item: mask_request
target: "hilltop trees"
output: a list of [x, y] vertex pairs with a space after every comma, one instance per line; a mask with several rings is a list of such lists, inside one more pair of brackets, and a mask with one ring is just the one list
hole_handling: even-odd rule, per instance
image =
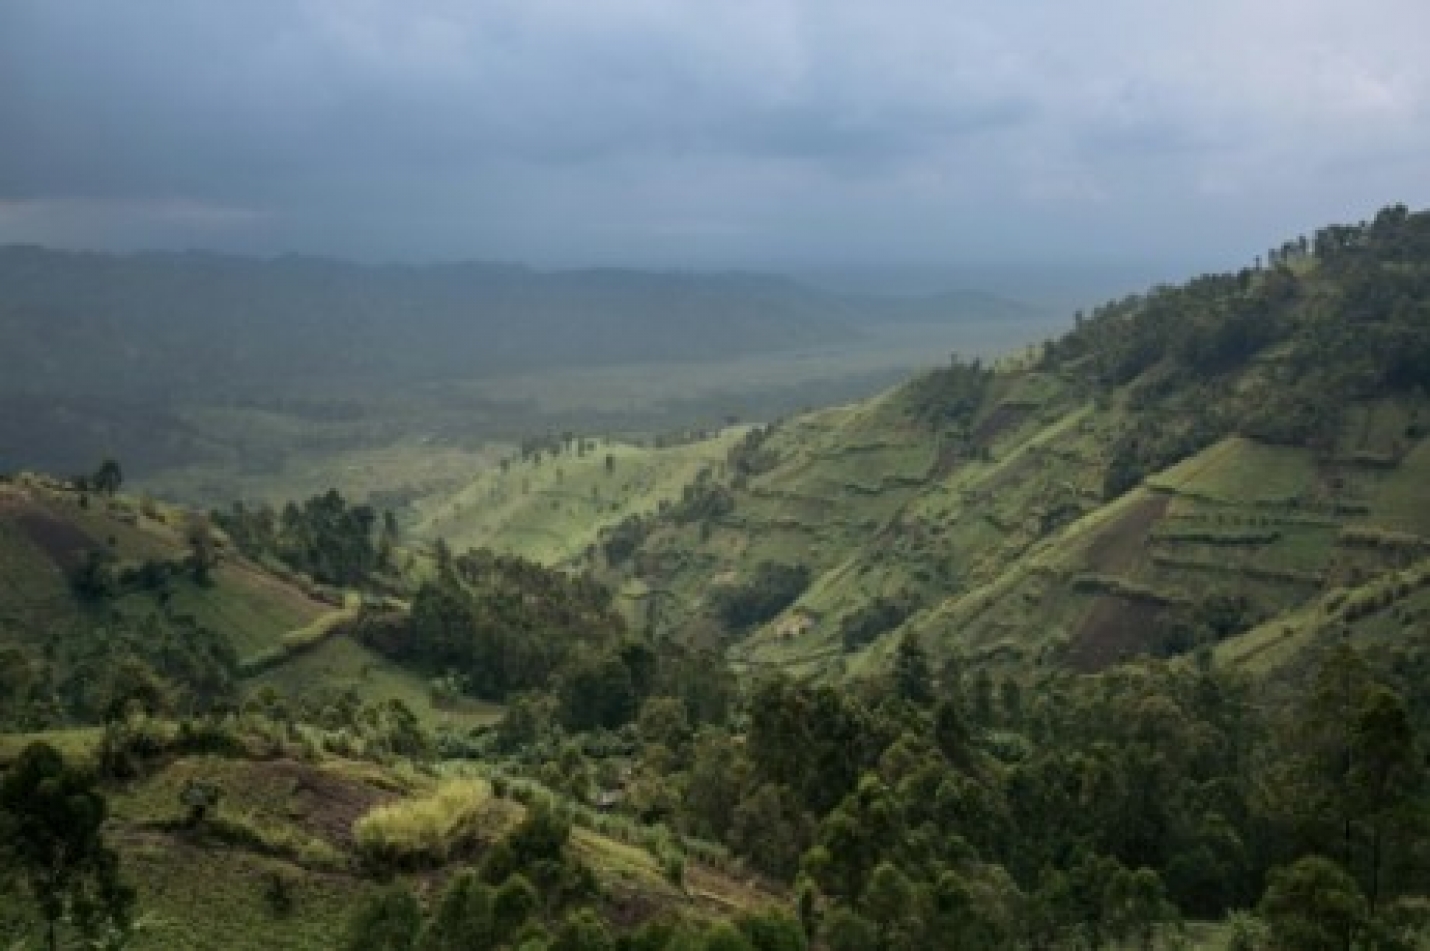
[[413, 600], [409, 622], [400, 629], [368, 631], [368, 643], [380, 651], [438, 674], [454, 674], [471, 694], [500, 700], [510, 693], [549, 687], [557, 671], [577, 659], [578, 646], [597, 655], [619, 643], [625, 632], [624, 622], [611, 608], [607, 591], [587, 578], [573, 577], [523, 559], [478, 551], [452, 557], [448, 573], [421, 586]]
[[117, 493], [123, 481], [122, 470], [118, 461], [112, 458], [106, 458], [91, 477], [89, 483], [95, 491], [111, 496]]
[[[1315, 268], [1291, 264], [1302, 259], [1299, 241], [1265, 270], [1199, 277], [1180, 286], [1163, 286], [1104, 305], [1045, 351], [1044, 366], [1073, 374], [1104, 393], [1125, 385], [1141, 421], [1115, 445], [1108, 477], [1108, 495], [1118, 494], [1148, 472], [1177, 461], [1220, 437], [1234, 434], [1325, 451], [1335, 444], [1346, 403], [1357, 398], [1403, 395], [1430, 385], [1430, 212], [1411, 214], [1401, 205], [1383, 210], [1371, 223], [1325, 228], [1314, 236]], [[1241, 375], [1271, 352], [1273, 370]]]

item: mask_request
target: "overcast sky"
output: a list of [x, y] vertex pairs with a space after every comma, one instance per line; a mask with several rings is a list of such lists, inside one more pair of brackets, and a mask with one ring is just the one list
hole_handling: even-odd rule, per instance
[[1430, 4], [1423, 0], [726, 0], [211, 0], [0, 0], [0, 241], [101, 248], [190, 247], [413, 260], [481, 258], [559, 265], [594, 263], [691, 267], [922, 267], [952, 263], [1153, 263], [1175, 275], [1242, 262], [1269, 243], [1330, 221], [1361, 219], [1385, 203], [1430, 204]]

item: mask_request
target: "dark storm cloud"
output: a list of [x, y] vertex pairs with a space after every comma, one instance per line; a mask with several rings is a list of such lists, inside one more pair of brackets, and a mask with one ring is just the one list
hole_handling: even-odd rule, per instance
[[1083, 254], [1208, 252], [1251, 230], [1247, 245], [1395, 199], [1423, 204], [1430, 196], [1412, 157], [1430, 155], [1426, 64], [1418, 43], [1430, 20], [1420, 0], [1278, 2], [1177, 4], [1156, 0], [990, 2], [789, 0], [731, 2], [407, 2], [375, 0], [288, 2], [10, 0], [0, 14], [0, 240], [129, 246], [172, 244], [402, 257], [483, 257], [676, 263]]

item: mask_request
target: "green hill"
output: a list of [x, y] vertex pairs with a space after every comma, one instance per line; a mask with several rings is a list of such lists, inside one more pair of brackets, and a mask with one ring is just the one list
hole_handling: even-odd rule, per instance
[[[704, 512], [673, 510], [640, 523], [631, 555], [606, 561], [633, 614], [666, 629], [723, 638], [737, 664], [835, 676], [882, 667], [902, 632], [915, 632], [942, 655], [1019, 671], [1063, 667], [1092, 672], [1135, 654], [1176, 655], [1208, 643], [1236, 660], [1241, 637], [1263, 642], [1266, 630], [1294, 629], [1297, 643], [1323, 640], [1334, 626], [1306, 621], [1314, 605], [1390, 576], [1430, 549], [1430, 215], [1395, 208], [1360, 226], [1326, 228], [1311, 240], [1287, 242], [1272, 267], [1204, 277], [1104, 305], [1040, 351], [995, 367], [955, 362], [871, 401], [797, 417], [761, 431], [730, 454], [725, 474], [706, 489], [721, 504]], [[762, 565], [805, 568], [808, 582], [755, 624], [729, 624], [730, 598], [759, 602]]]
[[[0, 710], [7, 723], [46, 725], [69, 722], [93, 722], [126, 697], [141, 697], [146, 706], [193, 712], [237, 702], [270, 689], [289, 697], [339, 696], [348, 690], [367, 700], [399, 698], [430, 725], [469, 726], [492, 721], [498, 711], [474, 701], [438, 702], [423, 678], [379, 656], [351, 636], [359, 599], [284, 568], [247, 559], [206, 516], [151, 500], [78, 491], [68, 484], [45, 477], [23, 475], [0, 484], [0, 647], [7, 687]], [[211, 564], [201, 581], [194, 573], [192, 535], [198, 530], [209, 540]], [[103, 590], [81, 591], [80, 577]]]

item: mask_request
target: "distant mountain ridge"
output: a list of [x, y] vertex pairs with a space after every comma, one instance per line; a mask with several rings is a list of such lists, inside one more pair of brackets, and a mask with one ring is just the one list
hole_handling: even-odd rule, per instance
[[479, 375], [500, 370], [725, 357], [858, 339], [864, 321], [888, 319], [961, 319], [974, 310], [1016, 314], [1017, 309], [970, 298], [904, 300], [834, 294], [778, 276], [744, 273], [708, 274], [601, 269], [542, 272], [517, 265], [477, 263], [369, 266], [310, 257], [247, 258], [202, 252], [117, 255], [15, 246], [0, 248], [0, 351], [9, 355], [2, 391], [14, 393], [174, 398], [291, 386], [309, 379], [400, 383]]

